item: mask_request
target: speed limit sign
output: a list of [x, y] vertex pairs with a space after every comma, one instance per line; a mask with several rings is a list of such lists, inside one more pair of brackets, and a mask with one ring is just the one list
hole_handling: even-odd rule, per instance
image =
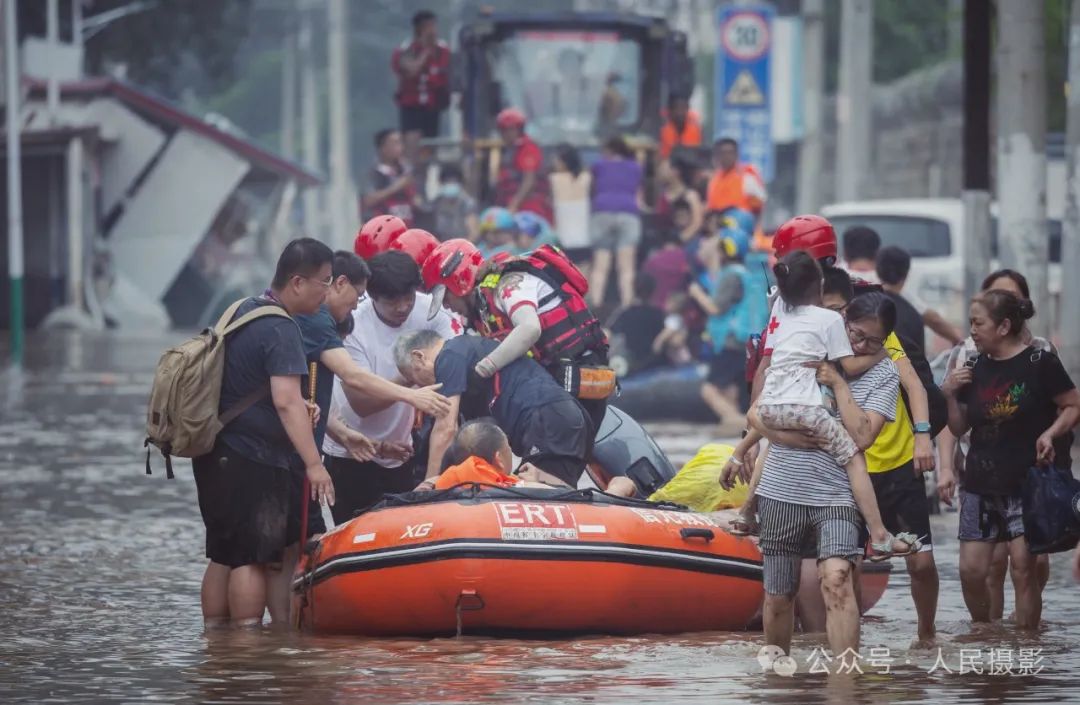
[[726, 53], [736, 60], [748, 61], [761, 57], [768, 49], [770, 40], [768, 24], [760, 14], [752, 12], [736, 12], [728, 17], [720, 29], [721, 41]]

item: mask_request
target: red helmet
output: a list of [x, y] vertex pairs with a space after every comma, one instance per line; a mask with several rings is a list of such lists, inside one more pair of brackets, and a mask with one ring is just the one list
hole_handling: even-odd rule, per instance
[[392, 242], [409, 229], [400, 218], [390, 215], [381, 215], [368, 220], [360, 229], [354, 241], [354, 252], [363, 259], [368, 259], [387, 250]]
[[827, 219], [818, 215], [801, 215], [788, 220], [776, 230], [772, 243], [776, 257], [782, 257], [791, 252], [799, 250], [805, 251], [813, 257], [827, 265], [835, 264], [837, 256], [837, 239], [834, 229]]
[[424, 263], [422, 273], [425, 286], [430, 291], [440, 284], [457, 296], [466, 296], [474, 287], [477, 273], [484, 260], [478, 249], [469, 241], [461, 238], [446, 241], [438, 245]]
[[416, 262], [419, 267], [423, 267], [424, 262], [439, 245], [439, 240], [427, 230], [414, 228], [406, 231], [393, 240], [388, 247], [389, 250], [399, 250], [406, 253]]
[[498, 129], [513, 128], [523, 128], [526, 123], [526, 116], [522, 111], [516, 108], [508, 107], [499, 112], [496, 118], [496, 125]]
[[434, 317], [440, 309], [447, 290], [459, 297], [467, 295], [475, 287], [477, 274], [484, 261], [483, 256], [475, 246], [467, 240], [458, 238], [446, 241], [438, 245], [422, 265], [422, 275], [425, 286], [431, 293], [433, 298], [429, 312], [429, 319]]

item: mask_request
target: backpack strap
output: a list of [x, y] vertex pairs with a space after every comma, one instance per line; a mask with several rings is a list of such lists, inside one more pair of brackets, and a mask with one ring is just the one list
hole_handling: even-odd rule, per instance
[[235, 404], [219, 416], [219, 420], [223, 427], [233, 421], [241, 414], [270, 393], [268, 388], [257, 389], [246, 395]]
[[261, 306], [245, 314], [238, 319], [230, 323], [219, 331], [221, 336], [226, 336], [255, 320], [264, 317], [272, 315], [292, 319], [284, 308], [275, 304]]
[[214, 331], [220, 336], [234, 316], [239, 308], [247, 299], [245, 298], [235, 302], [228, 307], [213, 327]]

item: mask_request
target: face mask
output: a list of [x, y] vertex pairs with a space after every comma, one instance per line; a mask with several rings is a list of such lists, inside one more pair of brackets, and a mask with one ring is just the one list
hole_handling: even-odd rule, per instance
[[438, 195], [445, 198], [456, 198], [460, 196], [462, 192], [462, 187], [461, 183], [451, 182], [440, 184]]

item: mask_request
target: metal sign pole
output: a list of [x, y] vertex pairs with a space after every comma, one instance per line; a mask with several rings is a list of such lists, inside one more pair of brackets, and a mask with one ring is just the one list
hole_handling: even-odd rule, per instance
[[21, 367], [23, 359], [24, 337], [23, 277], [24, 273], [21, 171], [21, 151], [19, 121], [20, 113], [20, 89], [17, 50], [16, 0], [4, 0], [4, 49], [5, 53], [7, 169], [8, 247], [8, 257], [10, 288], [10, 316], [11, 360], [13, 365]]

